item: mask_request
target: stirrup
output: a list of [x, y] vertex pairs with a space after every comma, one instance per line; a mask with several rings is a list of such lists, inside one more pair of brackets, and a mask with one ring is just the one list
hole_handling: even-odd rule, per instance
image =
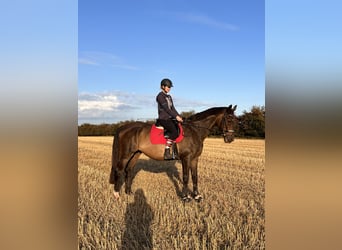
[[172, 146], [172, 158], [175, 160], [180, 160], [178, 153], [178, 149], [176, 144], [175, 142]]
[[165, 148], [164, 155], [164, 160], [173, 160], [173, 155], [171, 155], [170, 150], [170, 148]]

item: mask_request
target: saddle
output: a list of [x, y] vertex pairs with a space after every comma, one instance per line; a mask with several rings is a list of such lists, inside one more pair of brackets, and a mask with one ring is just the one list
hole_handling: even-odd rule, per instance
[[[150, 140], [152, 144], [165, 144], [166, 142], [166, 138], [168, 138], [168, 134], [167, 130], [164, 129], [164, 127], [160, 126], [157, 121], [157, 123], [152, 125], [150, 133]], [[183, 129], [180, 123], [178, 123], [178, 127], [179, 131], [178, 132], [179, 136], [176, 138], [175, 142], [177, 143], [182, 141], [184, 137], [183, 130]]]

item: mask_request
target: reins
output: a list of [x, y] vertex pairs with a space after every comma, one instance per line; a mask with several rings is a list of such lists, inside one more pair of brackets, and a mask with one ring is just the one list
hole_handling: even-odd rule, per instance
[[[190, 123], [185, 120], [185, 122], [184, 120], [181, 124], [180, 122], [181, 125], [186, 125], [191, 127], [200, 128], [206, 129], [210, 131], [212, 131], [214, 130], [207, 127], [201, 126], [200, 126]], [[180, 123], [175, 119], [171, 119], [177, 123]]]
[[[185, 125], [196, 128], [209, 130], [211, 132], [215, 132], [215, 129], [212, 129], [207, 127], [196, 125], [185, 121], [182, 123], [180, 124], [187, 126]], [[221, 127], [224, 127], [222, 128], [227, 127], [227, 122], [226, 117], [229, 116], [227, 113], [225, 113], [223, 119], [222, 118], [222, 123], [224, 123], [224, 126]], [[229, 130], [231, 129], [226, 130], [226, 131], [223, 129], [221, 134], [224, 135], [227, 133], [234, 133], [234, 130]]]
[[180, 124], [185, 125], [196, 128], [201, 128], [206, 129], [212, 132], [213, 131], [215, 130], [202, 126], [200, 126], [187, 122], [184, 121], [184, 122]]

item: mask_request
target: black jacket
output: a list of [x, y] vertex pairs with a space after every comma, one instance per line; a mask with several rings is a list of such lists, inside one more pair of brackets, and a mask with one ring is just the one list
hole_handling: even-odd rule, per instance
[[173, 101], [171, 96], [162, 91], [157, 95], [156, 100], [158, 104], [158, 119], [162, 119], [166, 120], [167, 119], [176, 118], [177, 114], [179, 117], [179, 114], [177, 110], [175, 108], [173, 104]]

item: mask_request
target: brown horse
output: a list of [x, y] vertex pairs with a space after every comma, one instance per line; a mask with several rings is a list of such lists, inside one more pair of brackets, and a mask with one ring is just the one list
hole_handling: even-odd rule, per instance
[[[189, 201], [193, 197], [196, 201], [200, 201], [202, 198], [198, 191], [197, 178], [197, 171], [198, 161], [203, 149], [203, 143], [205, 138], [209, 135], [213, 128], [217, 126], [223, 133], [224, 141], [230, 144], [234, 139], [234, 126], [236, 119], [234, 113], [237, 105], [227, 107], [214, 107], [193, 115], [186, 119], [183, 123], [184, 138], [181, 142], [177, 143], [179, 156], [182, 163], [183, 181], [182, 200]], [[120, 190], [125, 178], [125, 193], [132, 194], [131, 187], [133, 179], [133, 169], [142, 152], [151, 159], [160, 160], [164, 160], [164, 144], [151, 144], [150, 137], [151, 124], [140, 122], [132, 122], [118, 128], [114, 138], [112, 152], [112, 165], [109, 182], [114, 185], [114, 197], [118, 199]], [[193, 191], [192, 196], [188, 186], [190, 169], [193, 183]]]

